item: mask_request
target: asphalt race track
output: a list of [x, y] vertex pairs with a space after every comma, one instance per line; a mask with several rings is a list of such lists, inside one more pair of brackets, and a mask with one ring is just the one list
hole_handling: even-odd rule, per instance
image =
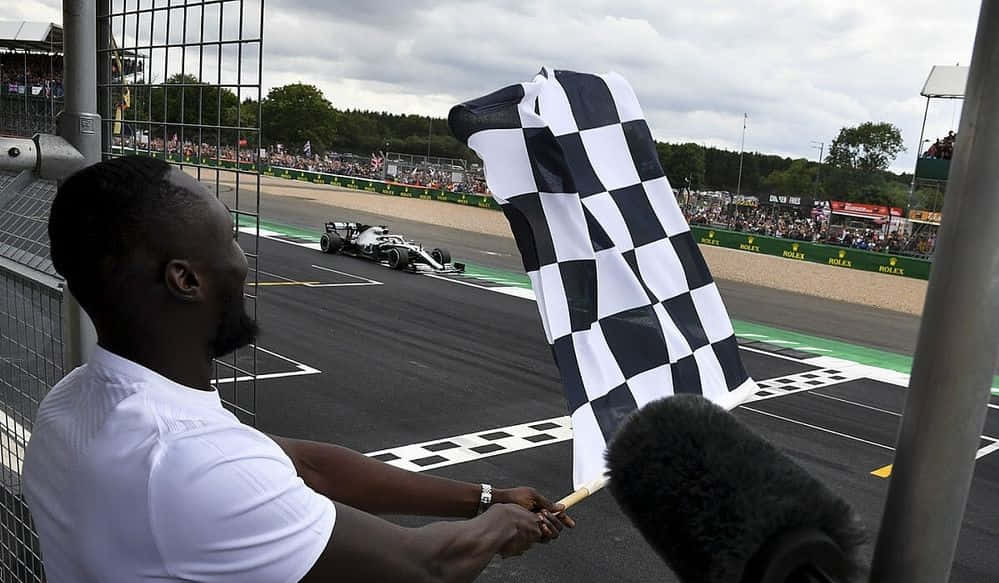
[[[298, 244], [261, 238], [257, 314], [263, 330], [257, 373], [269, 377], [256, 381], [256, 426], [266, 432], [342, 444], [406, 467], [470, 481], [487, 481], [497, 486], [532, 485], [554, 499], [570, 491], [571, 453], [564, 399], [535, 306], [532, 300], [493, 292], [471, 280], [452, 281], [396, 271], [359, 259], [326, 255]], [[898, 374], [750, 337], [742, 337], [742, 355], [748, 371], [762, 386], [758, 399], [739, 408], [735, 414], [780, 447], [854, 505], [875, 537], [888, 481], [871, 473], [889, 464], [906, 390]], [[578, 527], [555, 542], [516, 559], [492, 561], [480, 581], [599, 582], [660, 582], [676, 580], [604, 491], [573, 509]], [[918, 328], [917, 318], [722, 281], [719, 287], [733, 318], [910, 355]], [[317, 230], [325, 219], [340, 218], [383, 223], [430, 246], [447, 245], [455, 258], [513, 272], [520, 266], [512, 240], [337, 209], [290, 198], [264, 195], [265, 219]], [[964, 582], [996, 581], [999, 575], [999, 457], [993, 453], [999, 433], [999, 399], [993, 396], [952, 580]], [[245, 232], [239, 240], [248, 249], [255, 243]], [[415, 526], [423, 521], [400, 517], [398, 522]]]

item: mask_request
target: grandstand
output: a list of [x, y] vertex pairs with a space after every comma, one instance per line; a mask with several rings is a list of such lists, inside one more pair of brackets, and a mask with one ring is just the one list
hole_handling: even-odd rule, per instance
[[49, 22], [0, 21], [0, 135], [29, 136], [39, 132], [54, 132], [56, 115], [61, 108], [64, 91], [62, 85], [63, 51], [63, 31], [61, 26]]
[[919, 95], [926, 98], [926, 103], [917, 152], [917, 158], [910, 190], [908, 217], [914, 232], [935, 232], [939, 226], [942, 215], [943, 197], [950, 171], [950, 160], [956, 138], [954, 132], [934, 141], [925, 138], [926, 122], [931, 102], [935, 100], [964, 100], [968, 73], [968, 66], [933, 66]]

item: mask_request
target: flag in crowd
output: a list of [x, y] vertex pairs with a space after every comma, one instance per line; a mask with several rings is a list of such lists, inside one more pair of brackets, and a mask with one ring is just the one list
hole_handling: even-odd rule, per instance
[[311, 140], [307, 140], [303, 146], [303, 150], [305, 157], [310, 158], [311, 158], [312, 154]]
[[374, 172], [380, 171], [383, 167], [385, 155], [383, 151], [378, 153], [372, 153], [370, 165], [371, 170]]
[[659, 162], [652, 136], [634, 92], [626, 80], [617, 74], [597, 75], [544, 69], [532, 80], [453, 107], [448, 118], [453, 133], [482, 157], [489, 190], [506, 214], [536, 296], [544, 331], [560, 372], [574, 431], [573, 481], [576, 489], [600, 479], [605, 475], [604, 450], [623, 421], [637, 409], [654, 400], [679, 393], [699, 394], [731, 409], [757, 389], [743, 367], [732, 325], [713, 280]]

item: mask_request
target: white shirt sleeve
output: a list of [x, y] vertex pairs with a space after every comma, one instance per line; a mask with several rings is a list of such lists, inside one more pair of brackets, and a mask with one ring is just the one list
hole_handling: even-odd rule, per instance
[[149, 492], [150, 524], [167, 573], [179, 579], [204, 582], [239, 581], [243, 583], [295, 583], [311, 569], [331, 538], [335, 519], [335, 508], [331, 501], [310, 489], [296, 474], [291, 461], [274, 442], [249, 427], [221, 427], [217, 429], [205, 428], [163, 442], [150, 475]]

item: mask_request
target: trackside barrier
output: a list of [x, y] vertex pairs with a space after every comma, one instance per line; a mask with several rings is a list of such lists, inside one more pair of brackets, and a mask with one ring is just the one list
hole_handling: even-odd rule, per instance
[[63, 293], [58, 279], [0, 256], [0, 581], [38, 583], [44, 580], [38, 540], [21, 487], [21, 475], [26, 445], [30, 435], [38, 405], [48, 390], [64, 375], [63, 346]]
[[321, 173], [278, 167], [265, 166], [260, 170], [263, 175], [308, 182], [319, 184], [324, 184], [376, 193], [411, 198], [447, 202], [496, 210], [501, 208], [491, 197], [466, 193], [459, 193], [438, 189], [338, 175]]
[[691, 230], [696, 241], [700, 244], [774, 256], [792, 260], [812, 262], [844, 268], [864, 270], [889, 275], [927, 280], [932, 262], [922, 259], [881, 253], [814, 243], [804, 242], [746, 233], [701, 227], [692, 225]]
[[[501, 208], [491, 197], [466, 193], [458, 193], [450, 191], [335, 174], [315, 172], [278, 166], [261, 165], [260, 170], [261, 175], [318, 184], [323, 184], [363, 191], [404, 197], [453, 203], [497, 210]], [[201, 158], [171, 153], [166, 156], [167, 161], [178, 163], [195, 164], [233, 170], [254, 171], [257, 167], [255, 163], [242, 162], [238, 164], [232, 161], [222, 160], [207, 157]], [[161, 152], [146, 150], [139, 148], [115, 148], [116, 153], [120, 151], [125, 154], [148, 155], [163, 159], [165, 155]]]
[[[700, 244], [757, 253], [796, 260], [924, 280], [928, 279], [932, 262], [922, 259], [799, 241], [691, 225], [691, 230], [696, 241]], [[491, 197], [347, 176], [315, 172], [276, 166], [261, 166], [261, 174], [272, 177], [333, 186], [372, 193], [453, 203], [496, 210], [501, 208]], [[235, 162], [170, 154], [166, 158], [173, 163], [198, 164], [234, 170], [238, 167]], [[163, 157], [163, 153], [125, 148], [124, 152]], [[254, 170], [256, 164], [243, 162], [237, 165], [240, 170]]]

